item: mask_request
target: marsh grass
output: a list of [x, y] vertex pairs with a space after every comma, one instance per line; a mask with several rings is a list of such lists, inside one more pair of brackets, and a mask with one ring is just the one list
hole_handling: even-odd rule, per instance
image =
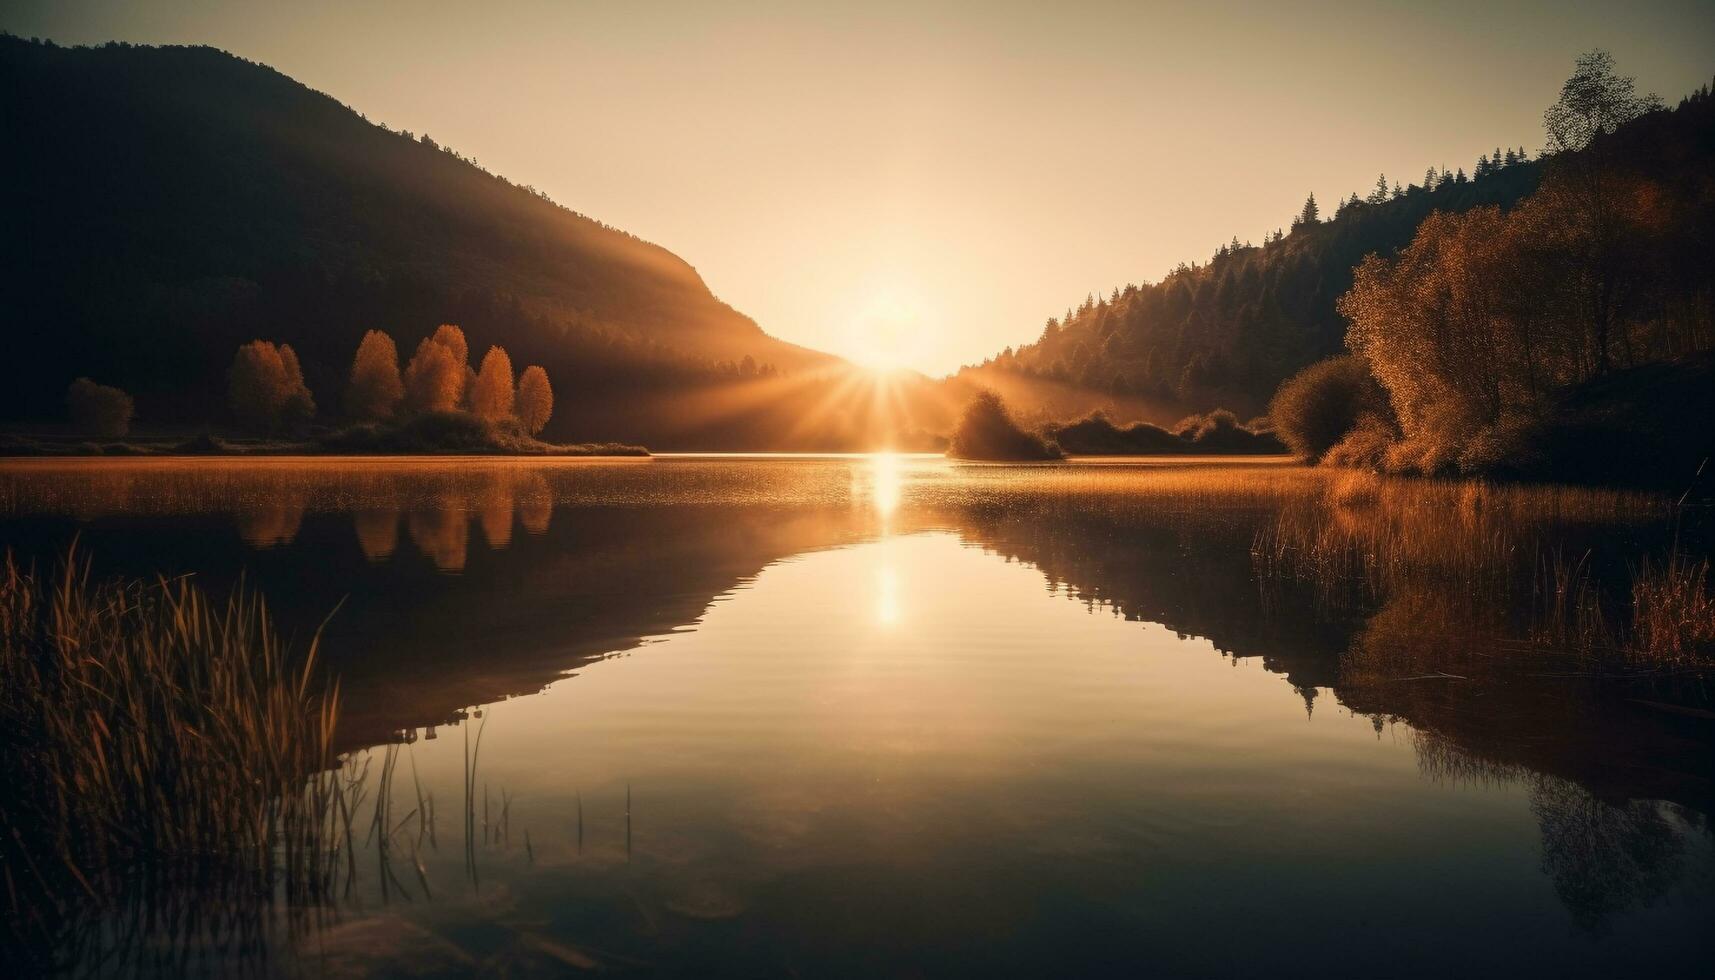
[[180, 938], [219, 933], [241, 943], [257, 923], [256, 909], [279, 902], [302, 909], [331, 899], [349, 861], [351, 812], [363, 780], [342, 767], [332, 748], [339, 701], [337, 686], [320, 681], [314, 640], [297, 656], [276, 635], [263, 599], [241, 586], [225, 602], [212, 600], [186, 578], [131, 583], [95, 581], [75, 545], [56, 572], [44, 576], [7, 555], [0, 573], [0, 773], [8, 787], [0, 796], [0, 880], [11, 926], [33, 950], [59, 949], [89, 913], [134, 900], [152, 917], [175, 905], [161, 896], [187, 892], [200, 896], [196, 915], [170, 924]]
[[1431, 636], [1523, 638], [1536, 648], [1572, 654], [1593, 663], [1652, 668], [1705, 667], [1715, 664], [1715, 606], [1707, 560], [1687, 557], [1675, 539], [1661, 558], [1639, 545], [1624, 562], [1604, 561], [1588, 551], [1568, 551], [1564, 543], [1566, 528], [1593, 527], [1636, 531], [1678, 522], [1677, 506], [1668, 498], [1651, 494], [1559, 486], [1495, 485], [1482, 482], [1387, 477], [1346, 471], [1327, 478], [1324, 491], [1283, 499], [1278, 518], [1259, 527], [1251, 550], [1260, 579], [1306, 584], [1319, 607], [1344, 608], [1380, 604], [1404, 595], [1435, 596], [1436, 615], [1420, 625]]

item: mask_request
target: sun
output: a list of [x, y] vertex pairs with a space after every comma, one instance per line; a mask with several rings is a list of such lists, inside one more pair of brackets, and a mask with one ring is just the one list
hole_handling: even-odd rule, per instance
[[929, 327], [920, 298], [896, 286], [876, 290], [853, 314], [846, 327], [844, 353], [854, 363], [879, 373], [887, 373], [910, 369], [926, 350]]

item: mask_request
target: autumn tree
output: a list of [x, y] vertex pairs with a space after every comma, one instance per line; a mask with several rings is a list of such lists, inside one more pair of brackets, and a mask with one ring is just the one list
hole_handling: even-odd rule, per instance
[[288, 344], [281, 343], [278, 349], [285, 376], [286, 396], [281, 409], [282, 420], [288, 427], [297, 428], [313, 420], [316, 410], [314, 399], [305, 382], [299, 360], [294, 349]]
[[361, 421], [379, 421], [389, 417], [395, 412], [404, 394], [395, 342], [386, 332], [370, 329], [359, 344], [351, 369], [345, 400], [345, 409], [348, 416]]
[[260, 338], [238, 348], [228, 375], [229, 402], [241, 425], [257, 431], [274, 431], [285, 425], [299, 425], [313, 418], [315, 410], [314, 398], [304, 382], [298, 358], [290, 345], [278, 345]]
[[458, 390], [455, 396], [455, 407], [464, 404], [475, 377], [469, 363], [469, 350], [467, 341], [460, 327], [450, 324], [441, 324], [430, 340], [447, 348], [459, 370]]
[[512, 417], [514, 413], [514, 385], [511, 361], [505, 350], [498, 346], [491, 346], [483, 358], [470, 398], [472, 413], [481, 418], [493, 421]]
[[554, 404], [554, 397], [547, 373], [541, 366], [531, 365], [524, 370], [518, 381], [515, 399], [516, 413], [525, 430], [533, 435], [542, 431], [552, 415]]
[[120, 388], [95, 383], [89, 377], [79, 377], [67, 389], [66, 401], [73, 422], [80, 431], [108, 437], [121, 437], [128, 433], [134, 413], [133, 399]]
[[[403, 380], [407, 405], [414, 411], [422, 413], [452, 411], [458, 407], [465, 384], [465, 364], [456, 358], [454, 347], [439, 341], [439, 331], [436, 336], [422, 340], [405, 369]], [[461, 332], [458, 339], [463, 340]]]

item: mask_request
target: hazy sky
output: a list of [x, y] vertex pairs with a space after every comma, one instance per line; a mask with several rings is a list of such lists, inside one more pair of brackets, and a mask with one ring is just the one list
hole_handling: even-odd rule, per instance
[[428, 134], [517, 182], [534, 185], [568, 206], [670, 248], [695, 265], [715, 292], [778, 336], [825, 350], [942, 372], [1037, 335], [1044, 320], [1096, 290], [1158, 278], [1181, 260], [1202, 260], [1231, 236], [1254, 240], [1288, 221], [1310, 190], [1326, 203], [1373, 185], [1378, 172], [1418, 181], [1429, 165], [1465, 166], [1496, 145], [1541, 146], [1540, 116], [1581, 51], [1601, 45], [1669, 103], [1715, 74], [1715, 2], [1174, 3], [682, 2], [199, 2], [2, 0], [0, 29], [67, 42], [207, 43], [271, 65], [392, 127]]

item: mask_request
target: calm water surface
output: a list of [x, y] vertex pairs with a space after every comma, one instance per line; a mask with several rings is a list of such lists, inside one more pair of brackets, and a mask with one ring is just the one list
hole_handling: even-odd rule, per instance
[[[1260, 532], [1289, 506], [1326, 499], [1325, 477], [1278, 464], [955, 466], [935, 458], [666, 458], [618, 463], [478, 460], [0, 463], [0, 536], [22, 555], [52, 563], [75, 535], [103, 573], [197, 575], [218, 592], [242, 576], [267, 594], [284, 629], [303, 639], [336, 607], [323, 641], [346, 690], [345, 742], [377, 772], [392, 754], [393, 869], [376, 868], [317, 928], [286, 930], [241, 958], [243, 969], [299, 975], [617, 972], [746, 976], [1626, 974], [1707, 967], [1715, 907], [1708, 720], [1658, 707], [1670, 694], [1631, 687], [1615, 693], [1549, 668], [1499, 672], [1376, 667], [1375, 650], [1428, 646], [1455, 656], [1537, 663], [1505, 640], [1453, 629], [1436, 596], [1355, 593], [1346, 603], [1306, 584], [1267, 582], [1251, 552]], [[1550, 522], [1532, 531], [1634, 549], [1664, 528], [1641, 518]], [[467, 767], [475, 746], [475, 838], [462, 826]]]

